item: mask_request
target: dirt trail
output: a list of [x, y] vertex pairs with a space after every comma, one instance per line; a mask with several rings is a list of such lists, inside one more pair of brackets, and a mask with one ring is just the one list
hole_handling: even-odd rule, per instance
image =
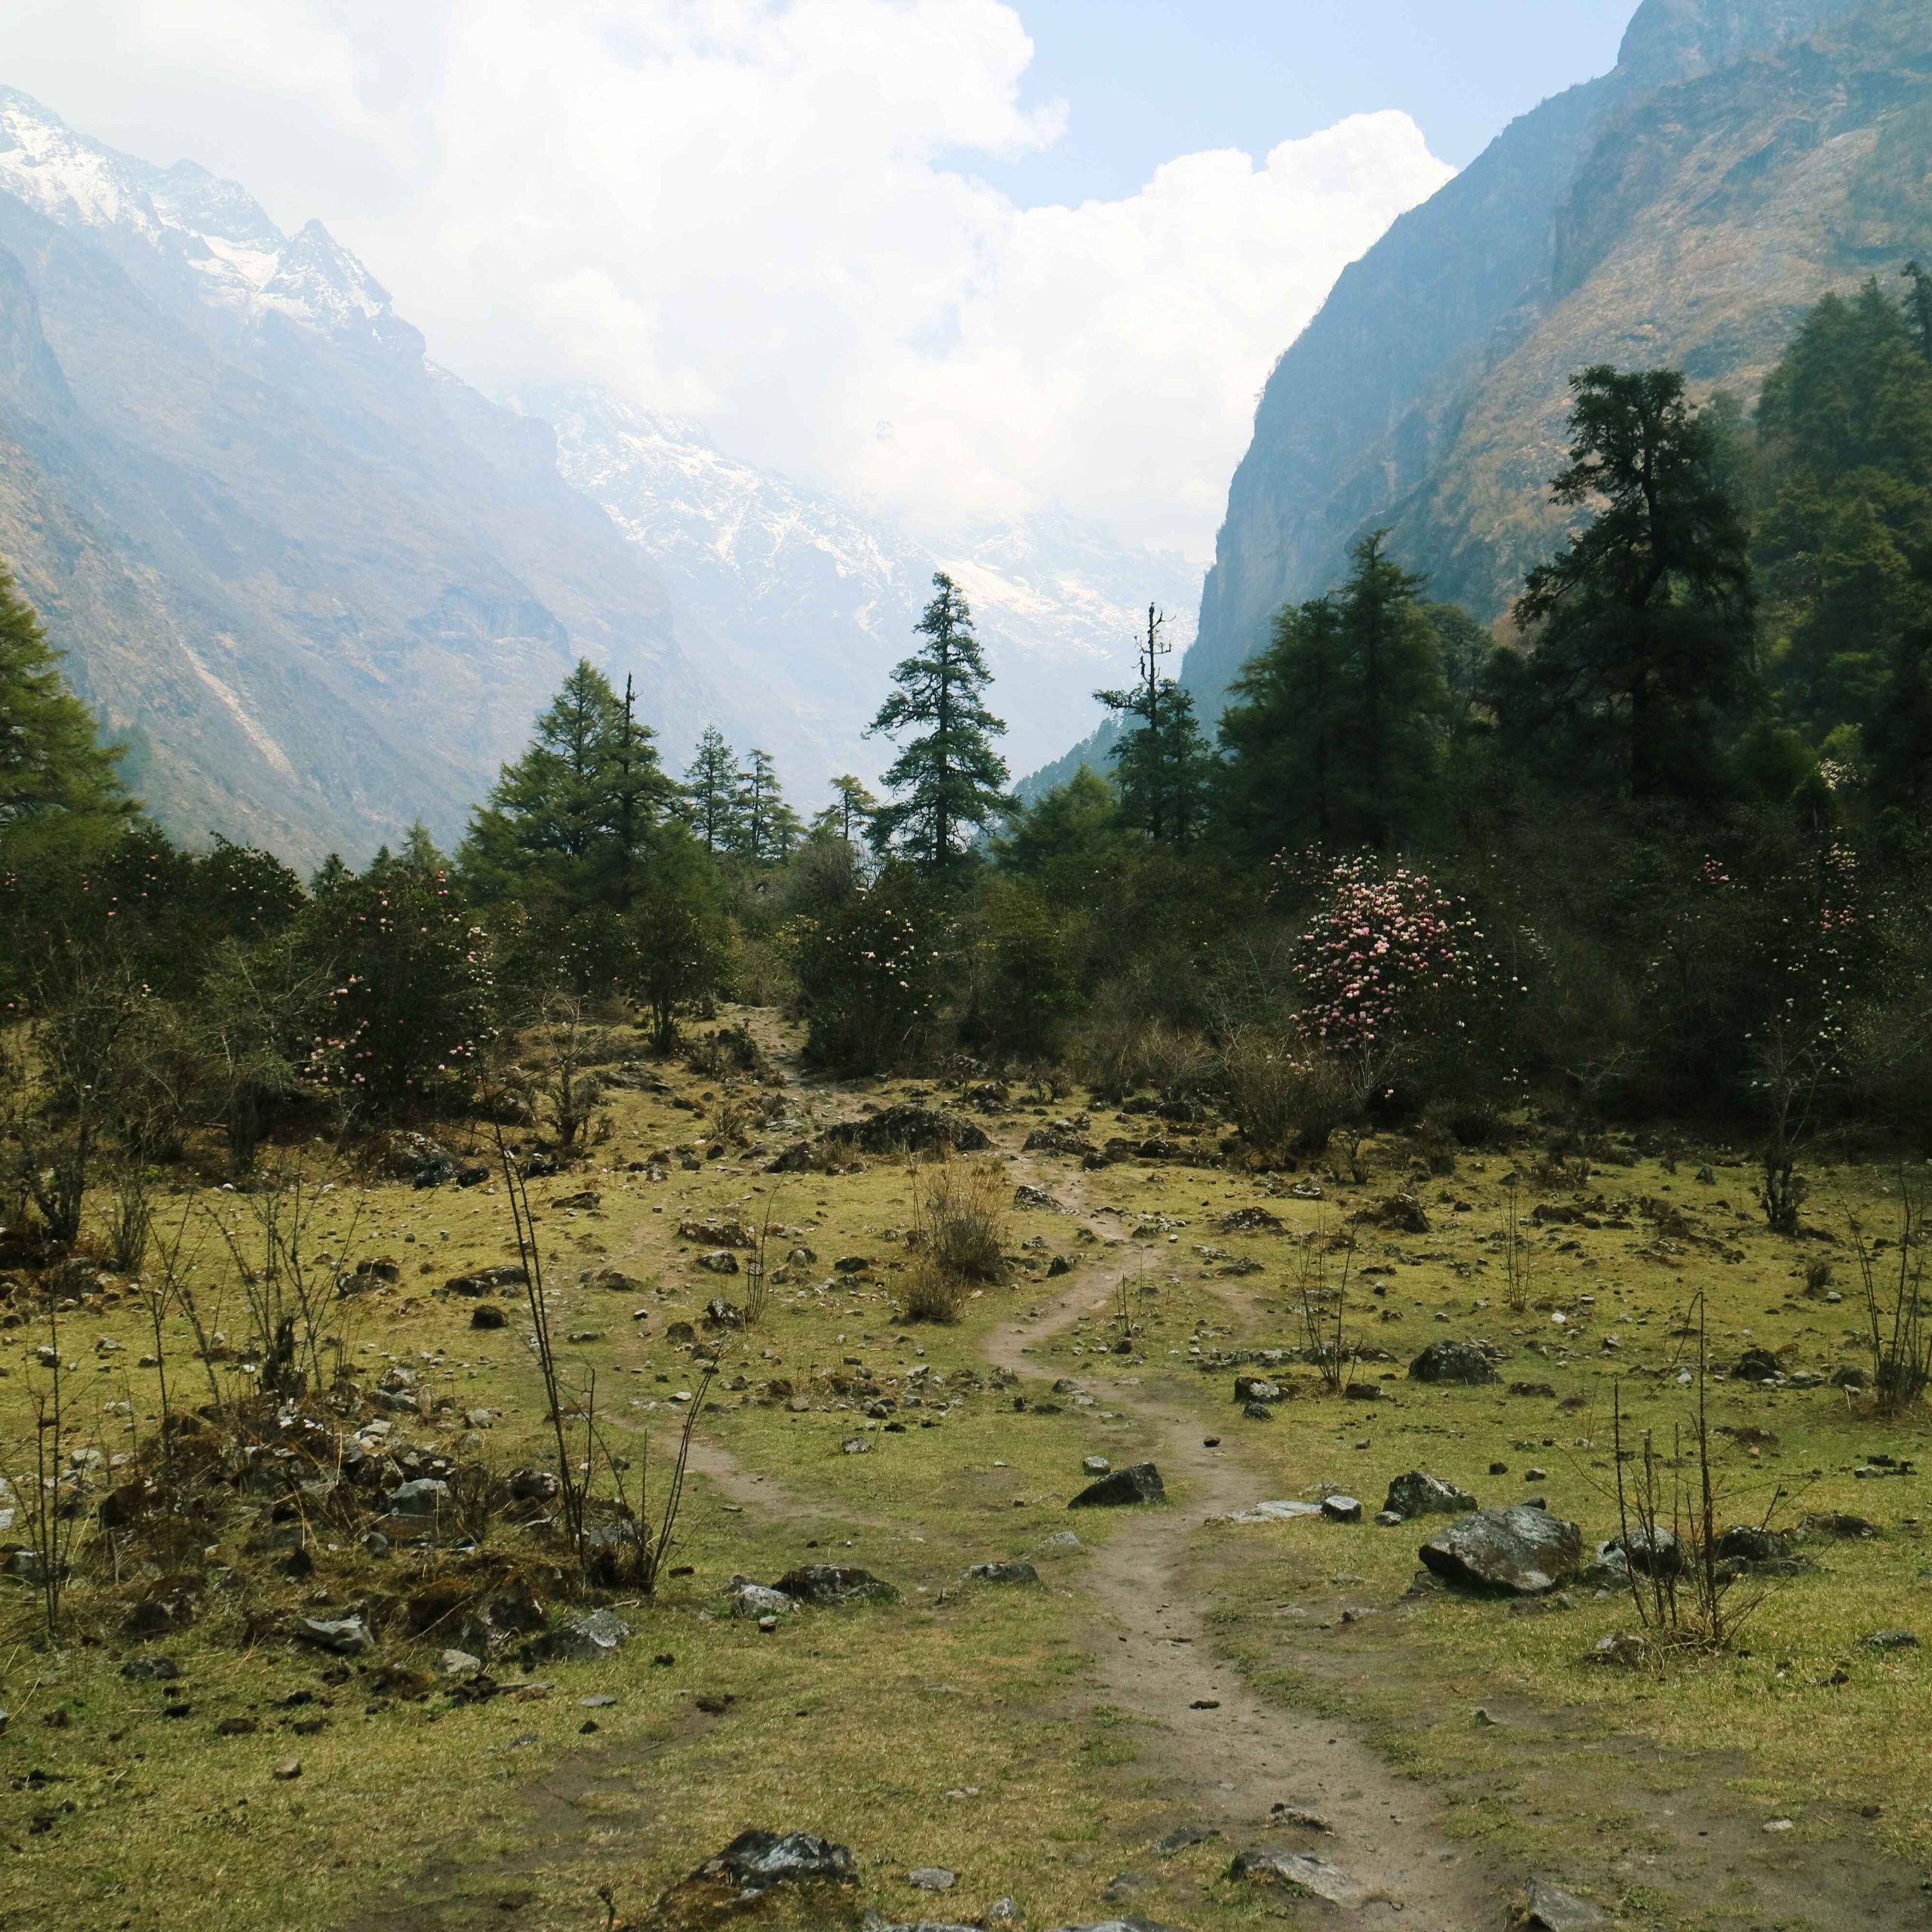
[[[1322, 1859], [1340, 1870], [1350, 1921], [1367, 1925], [1398, 1923], [1423, 1932], [1487, 1932], [1502, 1919], [1500, 1889], [1469, 1854], [1432, 1829], [1426, 1792], [1395, 1777], [1359, 1732], [1346, 1722], [1264, 1703], [1211, 1647], [1199, 1597], [1186, 1578], [1192, 1540], [1204, 1519], [1250, 1507], [1266, 1494], [1230, 1448], [1205, 1447], [1199, 1417], [1149, 1391], [1110, 1389], [1109, 1405], [1134, 1417], [1157, 1441], [1154, 1455], [1177, 1506], [1130, 1511], [1079, 1573], [1103, 1615], [1094, 1649], [1101, 1699], [1141, 1721], [1151, 1735], [1145, 1756], [1169, 1784], [1180, 1822], [1217, 1829], [1238, 1849], [1263, 1846]], [[985, 1352], [1002, 1369], [1039, 1374], [1027, 1352], [1109, 1302], [1118, 1281], [1140, 1263], [1140, 1251], [1123, 1247], [1081, 1274], [1075, 1285], [992, 1332]], [[1331, 1831], [1285, 1826], [1270, 1814], [1276, 1804], [1318, 1815]]]

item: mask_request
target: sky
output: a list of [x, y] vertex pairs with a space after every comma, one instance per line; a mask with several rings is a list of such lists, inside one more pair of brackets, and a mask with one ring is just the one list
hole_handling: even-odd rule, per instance
[[6, 0], [0, 9], [0, 82], [34, 95], [84, 133], [156, 163], [187, 157], [242, 182], [285, 229], [317, 217], [383, 281], [439, 361], [494, 393], [586, 379], [705, 425], [729, 451], [876, 506], [930, 537], [1054, 513], [1119, 538], [1206, 559], [1262, 382], [1347, 263], [1538, 99], [1609, 67], [1633, 0]]

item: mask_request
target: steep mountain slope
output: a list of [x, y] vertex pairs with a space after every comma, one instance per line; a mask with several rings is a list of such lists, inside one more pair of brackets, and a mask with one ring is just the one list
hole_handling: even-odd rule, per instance
[[[1323, 310], [1277, 365], [1257, 411], [1254, 439], [1235, 478], [1186, 677], [1209, 714], [1281, 605], [1330, 588], [1355, 534], [1381, 523], [1395, 527], [1398, 553], [1487, 620], [1504, 611], [1524, 569], [1561, 534], [1545, 488], [1561, 453], [1568, 376], [1592, 361], [1684, 366], [1704, 391], [1727, 386], [1750, 398], [1797, 315], [1821, 292], [1919, 246], [1923, 171], [1886, 153], [1923, 158], [1932, 71], [1932, 6], [1921, 0], [1644, 0], [1611, 75], [1543, 103], [1344, 274]], [[1887, 168], [1915, 189], [1872, 198]]]
[[890, 757], [890, 746], [860, 740], [885, 694], [892, 666], [906, 654], [935, 569], [946, 569], [967, 591], [998, 682], [993, 707], [1010, 724], [1004, 751], [1017, 771], [1051, 754], [1092, 715], [1091, 690], [1123, 677], [1147, 598], [1188, 608], [1199, 580], [1180, 558], [1111, 545], [1065, 524], [973, 532], [941, 546], [922, 545], [884, 519], [719, 453], [698, 426], [650, 414], [605, 392], [578, 389], [526, 395], [522, 406], [555, 426], [561, 474], [603, 508], [669, 589], [687, 642], [721, 681], [757, 694], [755, 724], [800, 797], [837, 771], [872, 772]]
[[732, 714], [678, 649], [667, 597], [634, 548], [558, 475], [549, 436], [435, 369], [375, 281], [316, 224], [285, 237], [242, 189], [187, 165], [158, 171], [86, 141], [26, 97], [0, 90], [0, 548], [67, 653], [74, 681], [116, 728], [135, 728], [144, 789], [177, 830], [259, 838], [303, 860], [336, 845], [364, 853], [420, 814], [448, 835], [577, 654], [637, 675], [647, 715], [680, 747], [709, 715]]

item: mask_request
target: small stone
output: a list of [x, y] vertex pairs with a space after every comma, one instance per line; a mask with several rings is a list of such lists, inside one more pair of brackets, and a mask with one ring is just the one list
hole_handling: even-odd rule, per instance
[[1764, 1832], [1774, 1834], [1786, 1832], [1795, 1829], [1795, 1821], [1789, 1818], [1779, 1818], [1767, 1821], [1761, 1828]]
[[915, 1888], [929, 1891], [941, 1892], [951, 1890], [957, 1884], [957, 1875], [951, 1870], [938, 1867], [924, 1867], [915, 1869], [908, 1874], [907, 1883]]
[[1865, 1647], [1872, 1650], [1885, 1651], [1921, 1648], [1920, 1639], [1916, 1634], [1909, 1630], [1900, 1629], [1880, 1631], [1868, 1635], [1862, 1640]]
[[998, 1584], [1031, 1584], [1039, 1581], [1038, 1573], [1033, 1564], [1023, 1561], [986, 1561], [970, 1566], [965, 1574], [969, 1580]]
[[1091, 1483], [1069, 1502], [1069, 1508], [1129, 1506], [1165, 1500], [1164, 1487], [1155, 1465], [1149, 1463], [1113, 1472]]
[[1355, 1497], [1338, 1493], [1324, 1497], [1321, 1506], [1323, 1515], [1328, 1520], [1340, 1523], [1361, 1523], [1364, 1516], [1363, 1504]]
[[1602, 1910], [1540, 1878], [1532, 1878], [1523, 1924], [1533, 1932], [1606, 1932], [1611, 1921]]
[[457, 1648], [449, 1648], [441, 1652], [440, 1668], [445, 1677], [462, 1679], [478, 1675], [484, 1669], [481, 1660], [471, 1653]]
[[1105, 1475], [1110, 1472], [1112, 1466], [1108, 1458], [1096, 1455], [1084, 1457], [1081, 1466], [1083, 1472], [1091, 1478]]
[[278, 1762], [273, 1768], [272, 1776], [277, 1781], [293, 1781], [302, 1776], [302, 1764], [299, 1758], [290, 1758]]
[[299, 1638], [315, 1646], [340, 1654], [358, 1654], [374, 1650], [374, 1641], [360, 1617], [338, 1620], [321, 1620], [299, 1616], [295, 1620], [294, 1633]]

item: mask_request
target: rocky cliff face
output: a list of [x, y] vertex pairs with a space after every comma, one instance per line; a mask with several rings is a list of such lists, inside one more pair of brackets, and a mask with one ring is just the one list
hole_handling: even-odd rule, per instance
[[69, 675], [115, 730], [133, 731], [144, 792], [179, 833], [256, 838], [298, 861], [392, 840], [419, 814], [448, 836], [578, 654], [638, 678], [647, 712], [679, 749], [711, 715], [734, 716], [680, 651], [664, 590], [599, 510], [559, 478], [550, 436], [435, 370], [377, 283], [317, 224], [285, 237], [242, 190], [188, 165], [155, 170], [88, 142], [23, 95], [0, 91], [0, 546], [68, 657]]
[[1505, 611], [1524, 570], [1561, 536], [1546, 486], [1561, 454], [1568, 377], [1592, 361], [1684, 367], [1704, 393], [1722, 386], [1750, 400], [1801, 312], [1823, 292], [1927, 246], [1926, 155], [1932, 151], [1932, 0], [1644, 0], [1613, 74], [1543, 103], [1343, 275], [1325, 308], [1278, 364], [1258, 408], [1254, 442], [1235, 478], [1186, 677], [1211, 716], [1238, 664], [1262, 642], [1277, 609], [1329, 589], [1343, 571], [1348, 543], [1367, 528], [1393, 526], [1398, 554], [1487, 620]]

